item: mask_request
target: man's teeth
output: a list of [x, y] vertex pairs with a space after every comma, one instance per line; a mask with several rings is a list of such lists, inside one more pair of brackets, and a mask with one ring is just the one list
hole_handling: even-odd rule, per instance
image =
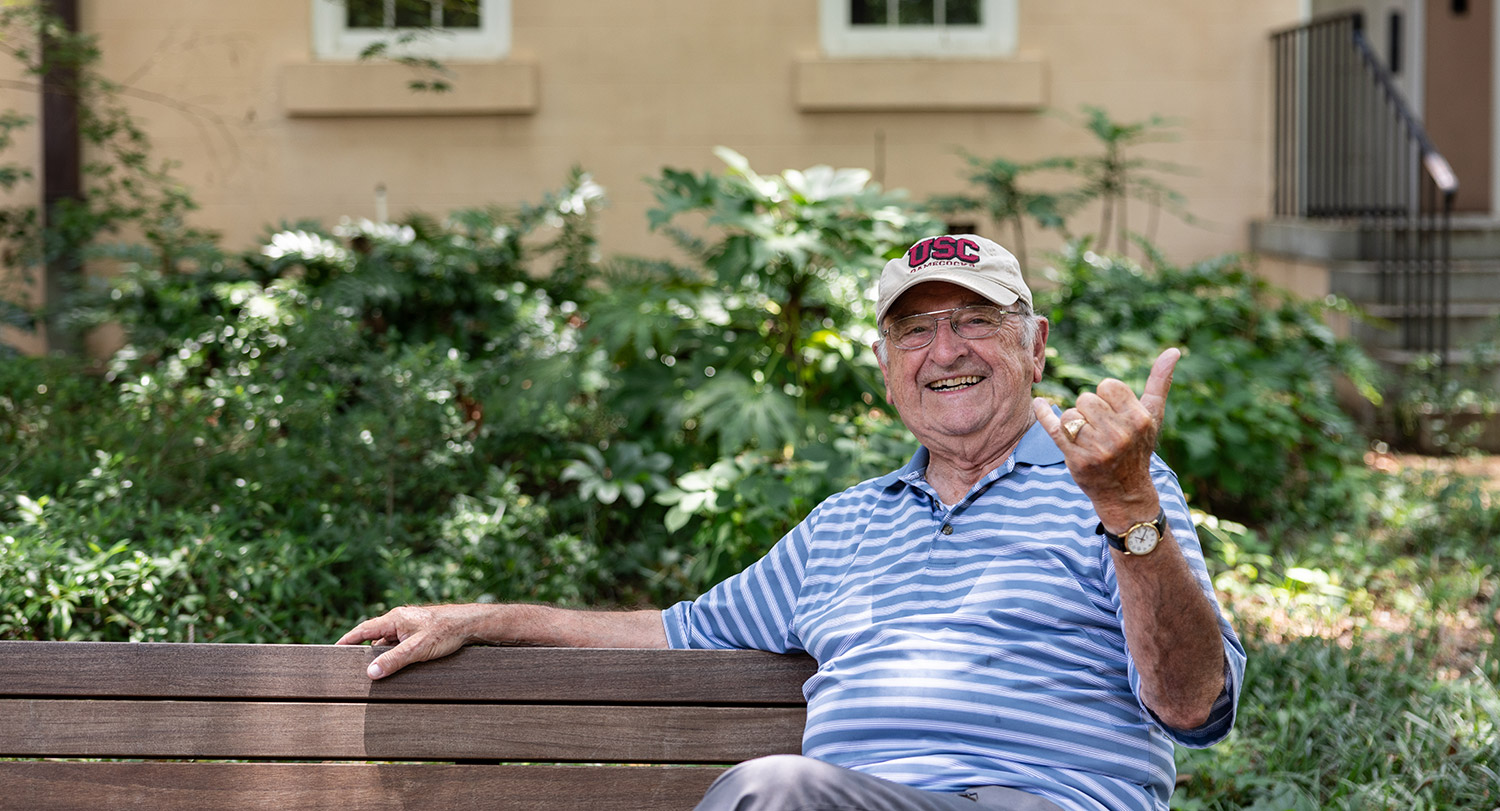
[[928, 385], [930, 389], [936, 391], [948, 391], [963, 388], [977, 384], [983, 379], [978, 376], [962, 376], [934, 382]]

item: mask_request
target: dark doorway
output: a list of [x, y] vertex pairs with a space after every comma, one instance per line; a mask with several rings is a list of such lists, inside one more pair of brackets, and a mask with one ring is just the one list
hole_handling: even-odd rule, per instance
[[1460, 185], [1454, 208], [1459, 211], [1489, 214], [1492, 210], [1493, 124], [1494, 83], [1493, 72], [1494, 9], [1492, 0], [1425, 0], [1424, 43], [1425, 66], [1423, 88], [1425, 125], [1432, 142], [1452, 166]]

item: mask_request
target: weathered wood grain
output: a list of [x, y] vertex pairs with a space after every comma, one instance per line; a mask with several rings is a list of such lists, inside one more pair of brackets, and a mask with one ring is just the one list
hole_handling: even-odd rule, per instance
[[257, 811], [325, 811], [425, 809], [448, 811], [663, 811], [691, 808], [722, 769], [707, 767], [560, 766], [484, 765], [30, 762], [5, 764], [0, 795], [0, 811], [113, 811], [120, 808], [147, 811], [207, 811], [212, 808]]
[[[806, 712], [800, 686], [816, 669], [809, 658], [752, 652], [513, 648], [472, 648], [371, 683], [363, 671], [378, 651], [358, 646], [0, 642], [0, 756], [33, 760], [0, 760], [0, 810], [248, 809], [640, 809], [691, 808], [723, 766], [766, 754], [798, 751]], [[112, 758], [86, 763], [34, 758]]]
[[0, 757], [245, 758], [374, 760], [460, 760], [597, 761], [654, 763], [732, 763], [762, 754], [798, 752], [806, 713], [802, 708], [434, 704], [408, 703], [379, 704], [272, 702], [0, 699]]
[[368, 681], [364, 668], [383, 648], [321, 645], [20, 642], [0, 640], [0, 696], [116, 696], [178, 698], [324, 699], [453, 701], [576, 702], [589, 699], [601, 703], [660, 702], [733, 705], [802, 703], [801, 685], [816, 669], [810, 658], [749, 651], [686, 651], [496, 647], [468, 647], [450, 657], [412, 667], [377, 682]]

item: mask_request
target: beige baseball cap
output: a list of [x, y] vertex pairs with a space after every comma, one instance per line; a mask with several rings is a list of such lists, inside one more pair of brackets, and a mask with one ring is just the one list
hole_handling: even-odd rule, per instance
[[1018, 261], [1009, 251], [991, 240], [972, 234], [931, 236], [917, 242], [901, 256], [888, 262], [881, 275], [878, 290], [877, 325], [883, 321], [890, 306], [906, 291], [919, 284], [932, 281], [950, 282], [972, 291], [1001, 306], [1008, 306], [1019, 300], [1032, 307], [1032, 295], [1021, 274]]

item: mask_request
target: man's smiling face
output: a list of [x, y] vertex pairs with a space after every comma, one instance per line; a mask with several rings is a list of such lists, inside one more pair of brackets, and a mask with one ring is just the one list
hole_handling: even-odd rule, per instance
[[[1040, 380], [1044, 362], [1046, 324], [1041, 322], [1033, 347], [1024, 346], [1021, 320], [1009, 317], [997, 335], [970, 341], [955, 334], [948, 321], [939, 322], [932, 343], [918, 350], [903, 350], [890, 345], [880, 364], [886, 383], [887, 397], [913, 435], [934, 453], [961, 453], [966, 456], [993, 446], [997, 450], [1015, 442], [1032, 420], [1031, 385]], [[910, 289], [890, 308], [887, 323], [900, 317], [992, 302], [960, 286], [934, 281]]]

